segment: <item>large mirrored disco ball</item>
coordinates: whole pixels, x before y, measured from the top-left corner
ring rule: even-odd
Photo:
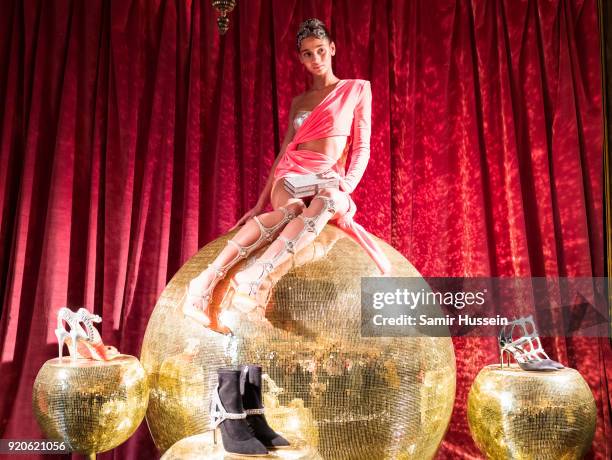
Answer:
[[[204,247],[180,269],[161,295],[148,324],[144,339],[141,360],[148,374],[151,394],[146,418],[156,445],[163,452],[183,438],[205,432],[208,428],[210,395],[216,384],[216,368],[258,362],[269,376],[264,385],[266,416],[273,428],[282,433],[297,447],[311,455],[335,459],[432,458],[449,424],[454,400],[456,372],[453,346],[450,337],[362,338],[360,330],[360,278],[379,275],[376,266],[360,246],[338,228],[328,224],[315,240],[272,273],[266,309],[266,321],[234,330],[235,334],[224,334],[220,324],[211,325],[218,331],[203,327],[181,313],[181,304],[188,282],[206,267],[234,234],[222,236]],[[420,276],[414,267],[398,252],[381,240],[377,240],[394,266],[392,276]],[[248,258],[233,268],[217,286],[211,308],[218,309],[233,291],[227,280],[249,262]]]
[[[502,368],[498,365],[485,366],[477,376],[468,394],[467,413],[471,434],[479,448],[491,459],[581,459],[590,448],[596,426],[596,405],[588,384],[576,370],[569,368],[548,372],[524,371],[515,364]]]

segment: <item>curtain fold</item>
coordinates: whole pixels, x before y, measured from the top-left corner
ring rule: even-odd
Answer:
[[[31,387],[41,365],[56,354],[55,315],[62,305],[85,305],[103,316],[102,338],[125,353],[138,356],[147,322],[156,300],[173,274],[203,245],[222,234],[257,201],[284,136],[291,99],[307,88],[308,78],[295,53],[295,34],[300,21],[315,16],[328,23],[337,46],[333,70],[338,77],[370,79],[373,93],[371,161],[353,196],[359,207],[357,218],[371,233],[387,240],[426,276],[603,276],[602,92],[597,0],[506,1],[396,0],[336,0],[282,0],[238,1],[226,37],[220,38],[209,0],[98,0],[82,1],[6,0],[0,3],[0,307],[0,438],[42,438],[31,409]],[[592,389],[599,410],[592,457],[599,459],[612,457],[610,411],[611,350],[607,339],[560,338],[543,342],[551,354],[581,372]],[[452,421],[437,458],[483,458],[471,440],[466,418],[467,391],[481,367],[497,360],[494,339],[455,338],[458,375],[457,396]],[[157,458],[145,423],[128,442],[99,458]]]

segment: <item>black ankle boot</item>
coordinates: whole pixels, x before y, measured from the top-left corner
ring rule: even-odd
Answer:
[[[247,414],[247,421],[259,441],[268,448],[276,448],[289,446],[290,444],[287,440],[274,431],[268,424],[264,415],[264,409],[262,401],[262,392],[261,388],[262,380],[262,367],[257,365],[248,365],[243,367],[242,371],[241,384],[242,400],[244,409]]]
[[[241,371],[228,368],[218,369],[218,385],[211,398],[211,418],[214,431],[214,438],[216,444],[216,427],[220,427],[223,445],[225,450],[230,453],[245,455],[265,455],[269,453],[264,445],[254,436],[246,420],[246,414],[243,407],[240,391],[240,381]]]

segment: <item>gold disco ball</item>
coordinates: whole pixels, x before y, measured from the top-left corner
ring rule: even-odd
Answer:
[[[514,364],[503,369],[498,365],[487,366],[480,371],[469,392],[467,410],[468,420],[471,434],[480,450],[490,459],[536,459],[540,460],[581,459],[589,450],[594,434],[596,422],[596,406],[592,393],[582,376],[575,369],[567,368],[556,371],[524,371]]]
[[[163,452],[182,439],[208,431],[210,395],[216,384],[216,368],[258,362],[269,376],[269,383],[264,386],[264,403],[269,424],[289,439],[297,452],[290,458],[379,459],[385,458],[420,459],[433,457],[448,426],[454,401],[456,372],[453,346],[450,337],[404,337],[374,338],[361,336],[361,277],[380,276],[377,267],[357,243],[335,226],[327,225],[316,239],[272,273],[266,308],[266,321],[235,329],[233,334],[215,321],[218,311],[227,300],[229,280],[249,259],[236,265],[216,287],[211,307],[214,324],[206,328],[187,318],[180,311],[187,284],[212,261],[234,233],[227,234],[205,246],[179,270],[161,295],[149,321],[143,343],[141,360],[148,375],[151,392],[146,419],[156,445]],[[381,240],[376,240],[393,265],[392,276],[421,277],[414,267],[398,252]],[[200,436],[192,446],[205,442],[206,436]]]
[[[211,431],[188,437],[177,442],[166,451],[161,458],[161,460],[226,460],[234,458],[248,458],[237,454],[228,454],[224,451],[221,441],[214,445]],[[314,447],[303,445],[275,450],[270,456],[277,459],[296,460],[323,460]]]
[[[148,387],[145,371],[137,358],[127,355],[122,355],[109,361],[97,361],[81,358],[73,361],[69,358],[48,360],[39,371],[34,383],[32,404],[37,421],[42,430],[49,439],[64,442],[69,450],[85,454],[93,454],[107,451],[121,444],[131,436],[144,418],[148,400]]]

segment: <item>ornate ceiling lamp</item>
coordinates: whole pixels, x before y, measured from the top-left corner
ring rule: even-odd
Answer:
[[[212,0],[212,6],[221,14],[217,19],[218,28],[221,35],[224,35],[227,31],[229,27],[229,19],[228,15],[234,8],[236,4],[236,0]]]

